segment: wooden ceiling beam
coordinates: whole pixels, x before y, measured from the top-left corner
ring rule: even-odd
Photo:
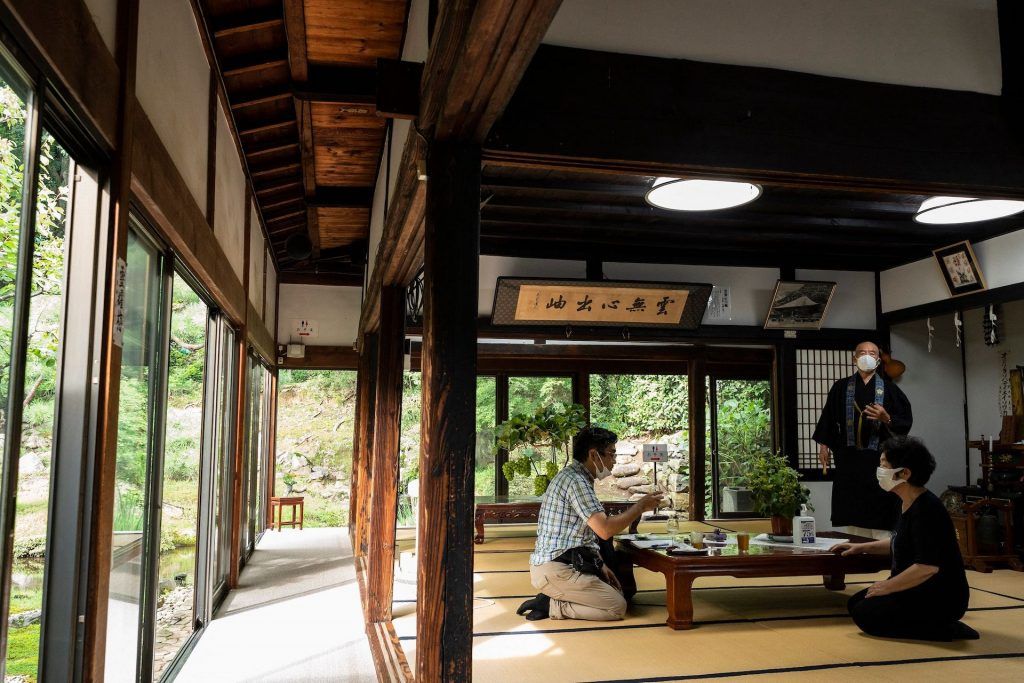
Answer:
[[[239,135],[243,136],[252,135],[259,133],[267,132],[296,125],[295,119],[291,118],[286,119],[239,130]]]
[[[284,100],[291,99],[292,93],[289,91],[266,95],[262,95],[239,101],[233,102],[230,107],[234,111],[238,111],[250,107],[273,103]]]
[[[295,163],[290,163],[271,167],[252,172],[251,174],[254,180],[272,177],[284,176],[292,174],[298,171],[302,165]]]
[[[931,252],[909,252],[871,253],[871,258],[866,260],[864,252],[840,251],[813,252],[803,249],[795,249],[780,253],[759,249],[723,248],[705,249],[684,245],[659,247],[655,253],[649,245],[583,243],[570,239],[540,241],[481,236],[481,254],[506,257],[550,259],[554,258],[579,260],[596,259],[604,262],[647,263],[762,267],[775,268],[785,266],[801,268],[819,268],[826,262],[831,269],[873,272],[877,268],[888,268],[926,256]]]
[[[250,19],[246,19],[242,21],[253,23],[242,23],[215,30],[213,34],[215,39],[222,38],[248,32],[275,28],[283,24],[283,20],[279,17],[254,22]]]
[[[242,63],[223,70],[222,74],[225,79],[246,74],[259,72],[288,65],[286,59],[267,59],[261,55],[258,55],[255,60],[247,63]]]
[[[252,149],[246,150],[245,155],[249,160],[260,157],[290,151],[298,151],[299,147],[298,142],[289,142],[285,143],[276,143]]]
[[[305,209],[297,211],[292,211],[270,216],[265,216],[265,221],[268,225],[272,223],[279,223],[286,220],[300,217],[305,218]]]
[[[286,190],[300,190],[302,187],[302,181],[287,181],[285,182],[278,183],[255,188],[255,194],[259,196],[270,194],[272,194]]]
[[[305,199],[301,196],[297,196],[269,202],[261,202],[262,209],[266,212],[286,206],[305,204]]]
[[[304,0],[284,0],[283,7],[285,25],[288,47],[288,60],[290,72],[293,83],[304,83],[308,78],[307,47],[305,25]]]
[[[377,72],[376,68],[344,66],[309,65],[308,70],[308,79],[303,82],[296,81],[293,88],[293,94],[296,99],[311,102],[375,105],[377,89]]]
[[[588,169],[642,175],[688,175],[806,186],[870,189],[919,194],[1024,197],[1024,151],[1014,132],[1016,124],[999,97],[966,92],[872,83],[771,69],[599,52],[545,45],[538,50],[512,101],[486,141],[487,157],[554,169]]]
[[[496,220],[484,217],[481,221],[481,236],[540,241],[576,240],[582,242],[602,240],[608,243],[644,245],[655,251],[664,245],[673,243],[715,245],[726,250],[732,245],[755,245],[760,248],[778,251],[799,248],[813,249],[833,247],[840,249],[857,249],[876,248],[880,241],[879,232],[857,230],[841,233],[813,230],[799,230],[790,225],[780,224],[723,228],[712,223],[671,226],[596,225],[589,223]],[[949,241],[950,237],[934,236],[930,239],[894,236],[883,238],[886,249],[930,249]]]
[[[485,140],[494,122],[503,112],[557,11],[562,0],[497,0],[483,4],[466,0],[451,0],[441,4],[422,77],[417,128],[442,139],[456,139],[479,142]],[[379,297],[381,285],[406,285],[422,264],[425,191],[419,172],[427,147],[422,135],[410,135],[405,143],[394,193],[376,256],[373,274],[364,297],[359,336],[375,329],[379,321]]]
[[[360,287],[363,283],[363,277],[362,273],[344,274],[306,272],[298,272],[285,270],[280,274],[279,281],[282,284],[328,285]]]

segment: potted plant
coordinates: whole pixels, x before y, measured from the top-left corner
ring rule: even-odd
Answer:
[[[792,535],[792,518],[799,513],[801,505],[808,504],[808,509],[813,510],[809,503],[810,491],[799,482],[800,474],[789,466],[786,458],[779,454],[764,453],[753,456],[750,462],[749,481],[755,511],[760,515],[771,517],[773,535]]]
[[[584,408],[576,403],[564,408],[553,406],[542,406],[532,414],[518,414],[497,426],[495,441],[498,447],[506,449],[510,454],[517,449],[523,448],[523,453],[517,457],[509,459],[501,468],[505,476],[510,482],[516,476],[528,477],[533,475],[534,495],[542,495],[553,477],[567,464],[571,454],[571,442],[576,433],[586,425]],[[547,460],[537,450],[547,446],[550,454]],[[559,450],[564,456],[559,464]]]

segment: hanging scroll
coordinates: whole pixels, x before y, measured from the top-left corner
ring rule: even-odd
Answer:
[[[703,284],[627,281],[591,281],[500,277],[497,282],[492,318],[494,325],[570,325],[585,326],[698,328],[703,317],[713,285]]]

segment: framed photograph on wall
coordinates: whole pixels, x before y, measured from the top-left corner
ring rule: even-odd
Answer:
[[[836,282],[816,281],[788,281],[778,280],[772,296],[772,301],[764,329],[811,329],[815,330],[820,329],[837,286]]]
[[[959,296],[985,290],[986,285],[975,255],[969,241],[963,241],[932,251],[937,262],[948,290],[951,296]]]

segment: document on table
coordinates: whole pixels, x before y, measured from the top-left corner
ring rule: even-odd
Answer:
[[[849,539],[839,538],[831,538],[817,537],[813,544],[803,543],[782,542],[772,541],[767,534],[760,534],[751,540],[751,544],[755,545],[772,547],[826,551],[830,551],[836,545],[849,542]]]
[[[635,539],[629,542],[636,547],[644,549],[663,549],[673,545],[672,541],[665,539],[637,540]]]

